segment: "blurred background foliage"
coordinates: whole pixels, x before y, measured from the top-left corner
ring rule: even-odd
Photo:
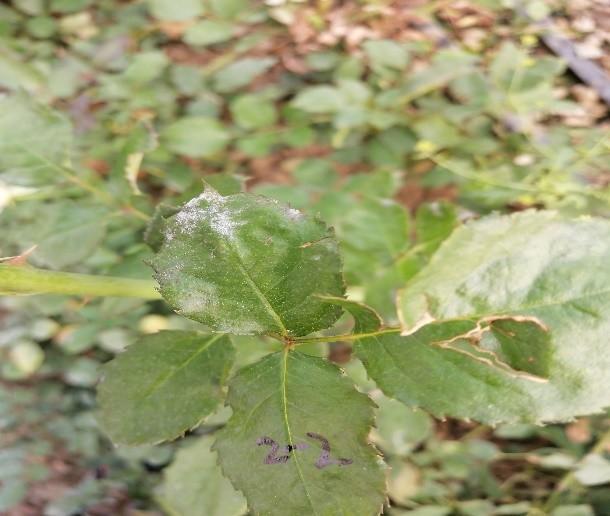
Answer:
[[[488,212],[546,208],[572,215],[610,215],[610,142],[607,107],[594,89],[577,81],[561,59],[549,52],[540,41],[549,21],[566,34],[579,54],[610,71],[610,8],[601,0],[482,0],[476,1],[362,0],[358,1],[224,0],[12,0],[0,4],[0,257],[27,255],[29,263],[45,268],[149,279],[144,231],[156,205],[176,205],[202,191],[203,179],[224,194],[243,189],[274,197],[328,221],[340,239],[350,296],[376,307],[388,323],[396,322],[393,293],[422,267],[457,224]],[[94,392],[99,366],[131,343],[139,334],[198,326],[170,313],[162,302],[37,296],[0,298],[0,513],[12,516],[47,515],[169,514],[213,516],[246,514],[244,501],[218,473],[206,436],[228,417],[225,408],[183,440],[155,447],[114,448],[96,426]],[[602,415],[564,425],[539,428],[528,425],[489,428],[469,422],[437,421],[381,396],[342,344],[308,349],[342,364],[361,389],[371,393],[379,407],[373,439],[391,466],[387,514],[424,516],[552,514],[556,516],[610,515],[608,420]],[[238,364],[248,363],[265,353],[253,338],[237,338]]]

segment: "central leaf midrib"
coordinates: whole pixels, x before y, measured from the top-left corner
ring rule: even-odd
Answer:
[[[224,246],[234,258],[238,269],[259,300],[260,300],[265,310],[278,326],[282,335],[284,336],[288,335],[288,331],[285,326],[280,316],[276,311],[260,288],[246,269],[240,255],[227,240],[220,240]]]
[[[284,424],[287,434],[289,444],[293,449],[295,445],[292,434],[288,417],[287,398],[287,369],[288,355],[290,352],[287,347],[282,353],[281,384],[282,413],[284,420]],[[315,515],[319,514],[314,505],[302,472],[297,452],[290,455],[294,460],[295,468],[296,468],[299,479],[302,485],[307,499]]]

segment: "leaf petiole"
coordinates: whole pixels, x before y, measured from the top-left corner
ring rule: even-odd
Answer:
[[[373,337],[388,333],[399,333],[402,329],[398,327],[387,327],[377,331],[365,333],[361,333],[338,335],[334,335],[315,337],[306,337],[296,338],[292,340],[292,345],[297,346],[302,344],[346,341],[351,341],[358,340],[362,338]]]

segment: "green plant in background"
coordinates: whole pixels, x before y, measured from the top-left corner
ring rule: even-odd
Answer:
[[[156,251],[150,261],[162,296],[177,313],[202,323],[210,332],[165,331],[140,339],[107,365],[99,391],[100,423],[115,442],[130,445],[153,444],[178,437],[203,422],[224,399],[226,385],[232,416],[216,436],[214,447],[224,473],[245,496],[252,512],[268,514],[379,514],[385,499],[385,479],[381,460],[366,440],[374,419],[374,405],[335,365],[306,351],[311,344],[341,340],[352,342],[355,354],[384,393],[412,407],[420,407],[439,417],[447,415],[490,423],[559,421],[601,411],[610,401],[605,381],[609,286],[603,271],[610,256],[610,223],[600,219],[568,219],[552,212],[527,212],[510,216],[490,216],[456,229],[425,266],[400,291],[397,304],[400,326],[386,326],[371,307],[345,298],[338,242],[324,223],[272,199],[245,193],[221,194],[209,187],[178,209],[160,210],[147,234]],[[45,291],[105,294],[86,276],[42,272],[25,266],[1,265],[0,284],[8,292]],[[235,356],[230,334],[267,336],[279,341],[282,348],[229,376]],[[352,333],[326,333],[346,310],[355,319]],[[130,279],[112,295],[142,296]],[[48,284],[38,282],[48,274]],[[35,283],[24,283],[29,274]]]

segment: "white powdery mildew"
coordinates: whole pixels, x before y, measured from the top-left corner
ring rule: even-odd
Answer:
[[[165,242],[171,242],[173,239],[175,235],[174,229],[170,227],[166,227],[164,233]]]
[[[165,284],[171,284],[179,280],[181,276],[183,268],[183,263],[177,262],[161,271],[157,273],[159,281]]]
[[[191,234],[199,227],[201,222],[204,221],[208,223],[212,230],[221,235],[230,239],[234,238],[235,229],[243,223],[234,220],[231,210],[226,208],[226,199],[213,190],[207,190],[187,203],[180,212],[176,215],[175,220],[181,232],[187,234]],[[170,237],[169,230],[166,234],[166,238],[173,239],[173,233]],[[206,201],[207,205],[202,208],[201,201]]]
[[[295,221],[301,220],[304,216],[303,213],[296,209],[292,208],[288,208],[284,211],[289,219]]]
[[[180,297],[178,306],[180,314],[187,315],[200,315],[204,313],[215,313],[219,305],[219,301],[216,286],[210,283],[198,282],[190,292],[184,294]]]
[[[218,320],[218,327],[217,331],[227,333],[234,333],[239,335],[258,334],[264,333],[265,329],[257,322],[251,319],[244,318],[235,320],[228,321]]]

